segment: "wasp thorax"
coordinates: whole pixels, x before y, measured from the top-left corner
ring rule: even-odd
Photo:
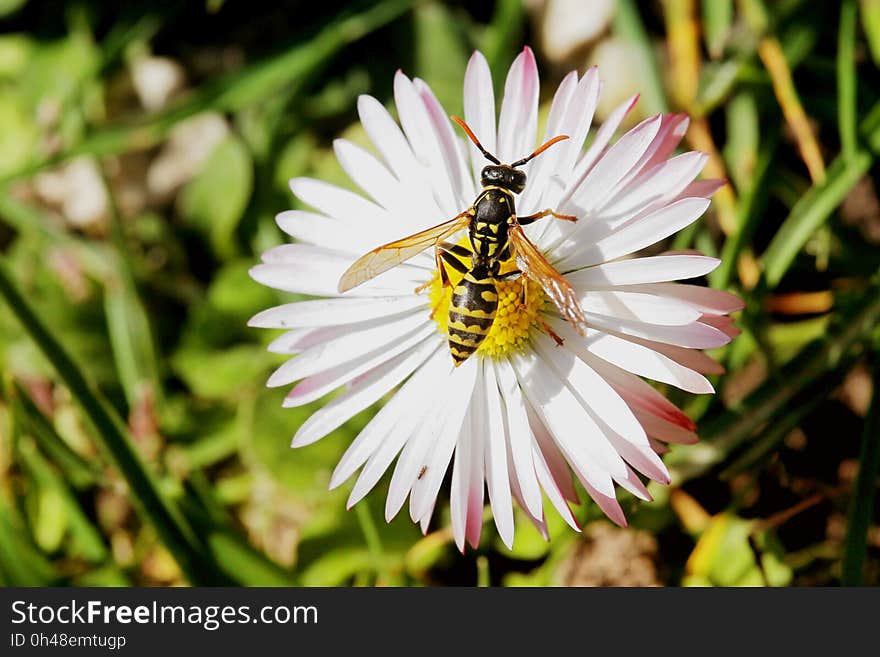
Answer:
[[[526,183],[526,174],[522,171],[514,168],[508,165],[488,165],[481,171],[481,186],[499,186],[518,194],[524,190]]]

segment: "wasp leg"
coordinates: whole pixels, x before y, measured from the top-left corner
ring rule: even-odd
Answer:
[[[567,215],[558,213],[550,209],[546,209],[539,212],[523,217],[518,217],[517,220],[520,225],[524,226],[549,215],[559,219],[571,222],[575,222],[578,218],[573,215]]]
[[[544,320],[539,317],[538,316],[537,321],[542,329],[555,341],[557,346],[562,346],[564,343],[564,339],[557,334],[552,329]]]
[[[448,287],[451,283],[445,265],[449,265],[454,269],[462,274],[468,272],[468,267],[455,256],[466,257],[471,257],[471,252],[463,246],[447,242],[441,242],[435,246],[435,262],[443,287]],[[414,289],[416,294],[420,293],[430,286],[431,280]]]

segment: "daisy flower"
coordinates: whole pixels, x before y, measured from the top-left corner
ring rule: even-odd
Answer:
[[[449,305],[457,282],[443,286],[430,247],[347,292],[338,292],[341,275],[365,252],[456,217],[475,202],[486,157],[456,128],[426,82],[396,73],[394,95],[399,124],[375,97],[360,96],[357,110],[374,152],[340,139],[333,144],[340,163],[364,196],[312,178],[291,180],[292,192],[313,211],[282,211],[276,222],[297,242],[270,249],[250,272],[255,281],[276,289],[319,297],[271,308],[253,317],[250,326],[287,330],[270,345],[270,351],[294,355],[271,375],[268,386],[293,385],[283,404],[294,408],[341,390],[305,421],[292,439],[293,448],[315,443],[364,409],[388,396],[387,401],[350,445],[332,475],[330,488],[338,487],[358,472],[347,505],[355,505],[392,469],[384,514],[390,521],[408,500],[410,518],[427,531],[442,483],[450,472],[450,518],[457,547],[480,542],[486,491],[499,535],[509,548],[514,539],[514,499],[546,538],[545,499],[574,530],[580,529],[569,504],[579,502],[577,482],[613,522],[625,526],[616,485],[644,500],[652,499],[641,477],[668,484],[670,476],[660,457],[666,443],[695,443],[694,423],[642,377],[695,393],[714,392],[704,374],[718,374],[723,369],[700,350],[726,345],[737,333],[728,315],[743,305],[728,293],[671,281],[704,276],[720,261],[691,252],[632,257],[699,219],[723,180],[695,180],[708,158],[701,152],[673,155],[689,124],[682,114],[653,116],[612,140],[635,97],[618,106],[588,139],[602,84],[597,69],[567,74],[554,94],[542,142],[538,141],[539,78],[533,52],[526,47],[509,69],[498,119],[489,67],[480,52],[471,57],[464,80],[464,118],[486,150],[508,164],[534,151],[537,144],[561,135],[569,136],[518,169],[527,175],[527,186],[515,199],[519,218],[548,208],[578,218],[574,223],[547,217],[526,227],[524,232],[574,289],[587,326],[579,333],[534,280],[498,280],[496,317],[478,350],[457,367],[450,353]],[[465,230],[450,240],[467,247]]]

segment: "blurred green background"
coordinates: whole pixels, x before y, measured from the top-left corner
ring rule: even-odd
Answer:
[[[0,583],[7,585],[746,585],[786,586],[880,584],[880,532],[876,502],[880,433],[877,393],[880,367],[880,170],[880,1],[508,0],[481,3],[386,0],[370,3],[299,2],[253,3],[218,0],[185,3],[0,0]],[[565,72],[598,62],[605,85],[598,118],[630,93],[643,92],[631,122],[660,111],[686,111],[693,117],[686,146],[712,154],[705,175],[730,179],[705,218],[665,246],[697,249],[725,260],[707,284],[732,290],[748,301],[738,320],[744,334],[716,355],[727,367],[715,397],[667,393],[699,423],[703,442],[667,454],[674,485],[650,488],[657,500],[647,505],[620,493],[631,527],[617,530],[589,503],[576,510],[586,529],[575,535],[548,509],[552,541],[545,543],[521,516],[513,552],[504,549],[489,521],[479,550],[460,554],[453,545],[444,496],[427,537],[404,517],[387,526],[382,519],[384,485],[351,511],[344,510],[348,487],[327,493],[330,472],[370,410],[314,446],[291,451],[288,439],[316,406],[282,410],[283,391],[264,388],[267,375],[282,359],[265,351],[272,332],[245,327],[255,312],[292,299],[257,285],[246,274],[260,252],[285,240],[273,221],[275,213],[295,206],[285,181],[306,174],[349,186],[329,147],[337,135],[364,142],[355,111],[357,94],[370,93],[392,108],[392,76],[398,68],[429,81],[448,111],[459,113],[465,61],[477,47],[487,56],[500,92],[506,68],[525,43],[536,50],[543,80],[542,109]]]

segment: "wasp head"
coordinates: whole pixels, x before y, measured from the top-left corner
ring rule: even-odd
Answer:
[[[482,169],[481,176],[481,184],[484,186],[498,186],[518,194],[524,190],[526,183],[526,175],[523,171],[516,169],[509,165],[500,164],[502,165],[488,165]]]

